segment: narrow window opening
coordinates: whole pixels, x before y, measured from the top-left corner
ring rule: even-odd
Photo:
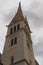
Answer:
[[[12,27],[10,30],[10,34],[12,34]]]
[[[14,58],[15,57],[11,56],[11,64],[13,64]]]
[[[14,42],[14,44],[17,44],[17,37],[15,37]]]
[[[30,59],[30,65],[32,64]]]
[[[13,38],[11,41],[11,47],[13,44]]]
[[[17,25],[17,30],[20,30],[20,24]]]
[[[16,26],[14,26],[14,32],[16,32]]]
[[[27,39],[27,45],[29,49],[30,47],[30,45],[28,40]]]

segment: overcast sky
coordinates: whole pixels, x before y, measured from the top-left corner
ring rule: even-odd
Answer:
[[[5,41],[5,38],[7,30],[6,25],[8,25],[11,21],[17,10],[19,1],[21,1],[22,8],[23,12],[23,14],[27,16],[28,22],[30,26],[30,28],[32,32],[32,36],[33,46],[35,58],[36,58],[40,65],[43,65],[43,0],[0,0],[0,51],[2,54]]]

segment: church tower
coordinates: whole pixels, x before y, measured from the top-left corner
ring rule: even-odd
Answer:
[[[32,44],[31,35],[31,31],[28,24],[27,18],[23,16],[23,13],[21,8],[21,4],[19,2],[19,6],[16,14],[9,25],[7,26],[8,28],[7,34],[5,42],[5,44],[3,52],[2,59],[3,65],[35,65],[35,61],[33,51]]]

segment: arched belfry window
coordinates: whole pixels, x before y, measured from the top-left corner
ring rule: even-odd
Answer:
[[[11,47],[13,44],[13,38],[11,41]]]
[[[12,45],[17,44],[17,37],[13,38],[15,39],[11,39],[11,46],[14,46]]]
[[[20,30],[20,24],[17,25],[17,30]]]
[[[12,34],[12,27],[10,30],[10,34]]]
[[[15,37],[14,42],[14,44],[17,44],[17,37]]]
[[[14,26],[14,32],[16,32],[16,26]]]

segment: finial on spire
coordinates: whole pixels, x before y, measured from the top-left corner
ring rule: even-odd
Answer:
[[[19,2],[19,7],[21,7],[21,2]]]
[[[21,5],[21,2],[19,2],[19,5]]]

